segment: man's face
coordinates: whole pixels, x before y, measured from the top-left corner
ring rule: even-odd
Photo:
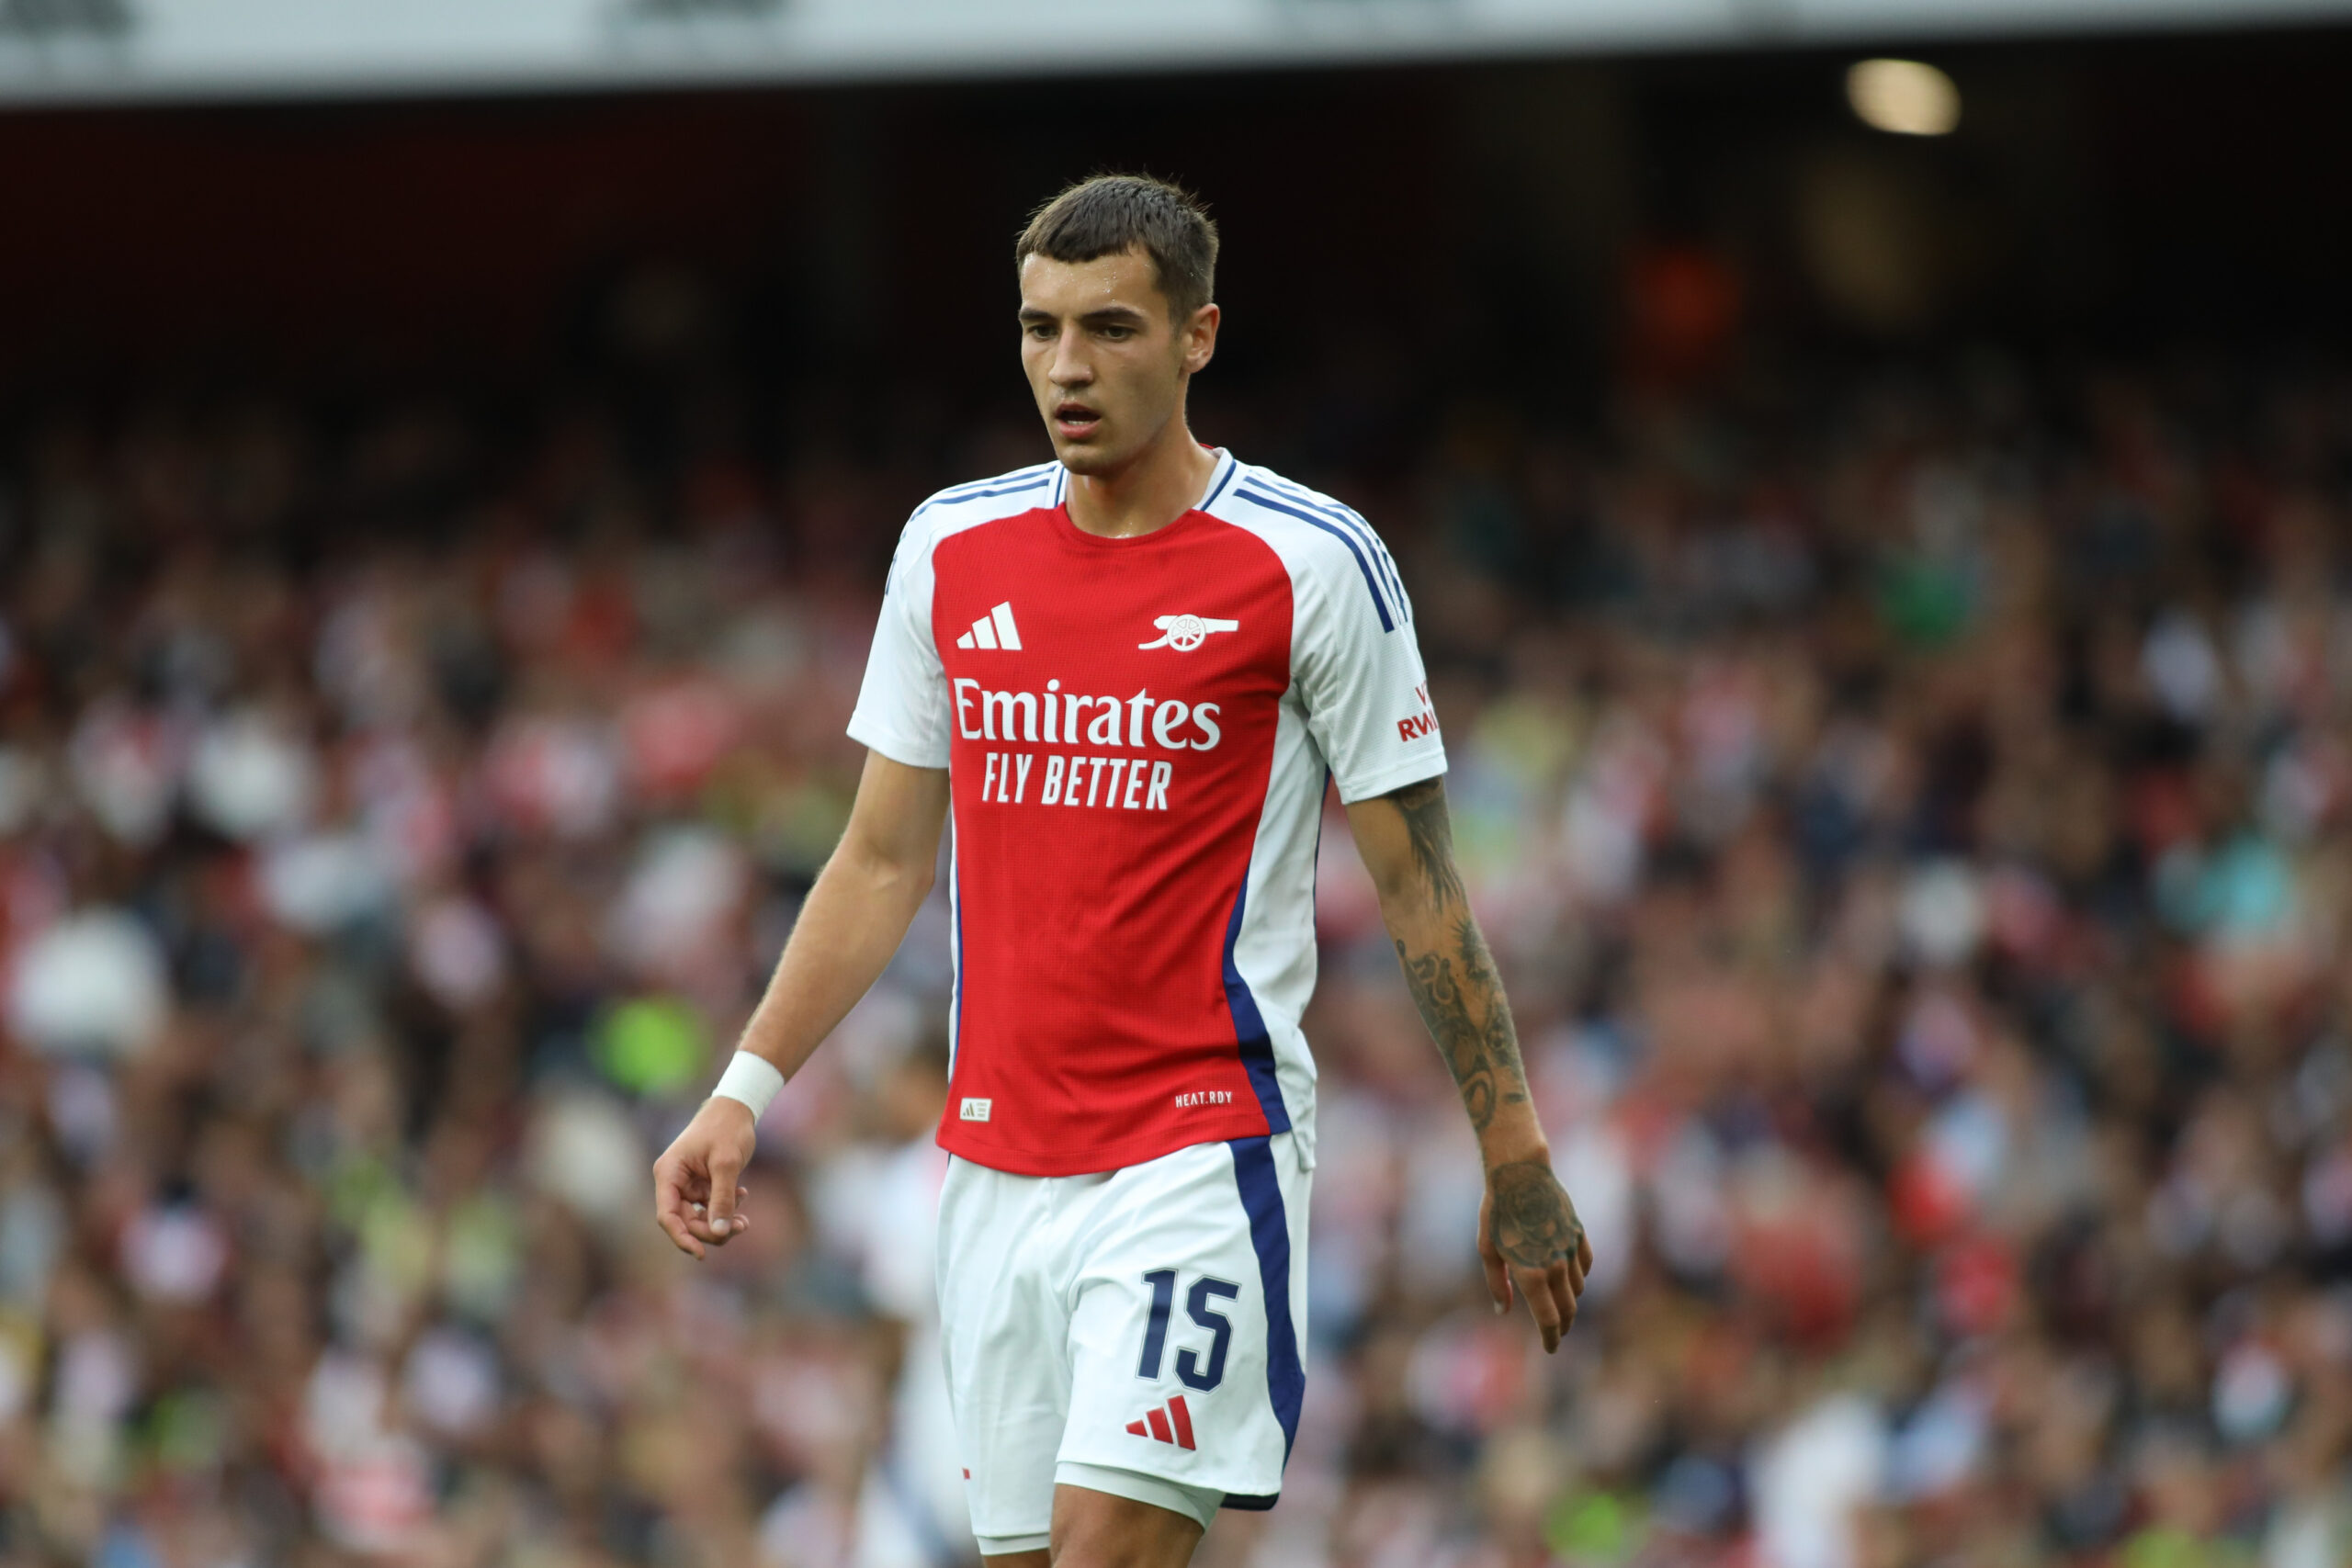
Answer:
[[[1034,253],[1023,263],[1021,322],[1024,370],[1059,459],[1073,472],[1091,475],[1116,472],[1148,446],[1181,410],[1187,378],[1205,366],[1213,354],[1218,314],[1216,305],[1204,306],[1183,323],[1173,322],[1148,255],[1135,248],[1080,263],[1064,263]]]

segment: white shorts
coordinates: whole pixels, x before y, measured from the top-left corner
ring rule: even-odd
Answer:
[[[1271,1508],[1297,1423],[1305,1380],[1298,1329],[1305,1320],[1307,1172],[1292,1134],[1192,1146],[1113,1172],[1055,1179],[1012,1175],[954,1157],[942,1190],[938,1236],[943,1350],[975,1532],[984,1555],[1046,1548],[1056,1484],[1077,1484],[1188,1513],[1204,1527],[1217,1507]]]

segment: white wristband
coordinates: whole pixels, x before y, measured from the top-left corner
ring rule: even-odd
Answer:
[[[712,1092],[712,1096],[729,1098],[749,1108],[755,1122],[763,1117],[771,1102],[785,1085],[785,1077],[773,1064],[752,1052],[739,1050],[733,1056]]]

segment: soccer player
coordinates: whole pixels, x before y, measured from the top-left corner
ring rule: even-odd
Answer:
[[[938,1260],[944,1348],[975,1534],[993,1568],[1181,1568],[1219,1507],[1271,1507],[1298,1420],[1316,1073],[1299,1026],[1315,979],[1314,873],[1326,777],[1335,780],[1413,996],[1458,1086],[1487,1168],[1477,1247],[1498,1313],[1523,1297],[1550,1351],[1572,1322],[1592,1256],[1531,1103],[1510,1010],[1452,854],[1441,742],[1399,573],[1374,531],[1349,508],[1192,437],[1186,389],[1215,353],[1215,226],[1185,192],[1146,177],[1097,176],[1040,209],[1017,243],[1022,359],[1057,460],[941,491],[917,509],[901,536],[850,734],[869,749],[852,818],[716,1090],[654,1167],[659,1223],[693,1257],[744,1231],[739,1186],[764,1105],[883,971],[933,883],[943,822],[951,818],[956,982]]]

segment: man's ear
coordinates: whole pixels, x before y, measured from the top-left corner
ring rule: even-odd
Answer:
[[[1217,332],[1221,320],[1220,308],[1213,302],[1198,308],[1183,328],[1184,355],[1183,365],[1187,374],[1196,374],[1205,367],[1214,356]]]

